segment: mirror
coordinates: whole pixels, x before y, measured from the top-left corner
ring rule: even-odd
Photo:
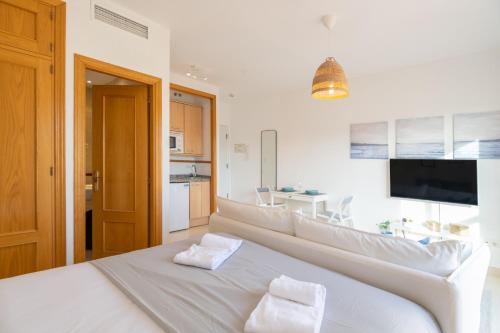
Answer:
[[[277,130],[263,130],[261,133],[261,187],[269,187],[272,189],[276,189],[277,185]]]

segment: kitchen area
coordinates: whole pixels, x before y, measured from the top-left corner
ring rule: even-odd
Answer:
[[[208,225],[211,210],[212,151],[211,118],[212,104],[209,98],[184,91],[180,89],[170,89],[170,167],[169,224],[168,229],[170,233],[197,227]]]

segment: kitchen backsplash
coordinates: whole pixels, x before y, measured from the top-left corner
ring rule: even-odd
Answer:
[[[197,163],[189,162],[185,163],[177,162],[171,162],[170,165],[170,174],[173,175],[182,175],[191,174],[192,170],[191,165],[195,164],[197,169],[197,173],[201,175],[207,175],[207,176],[211,175],[211,171],[210,164],[208,163]]]

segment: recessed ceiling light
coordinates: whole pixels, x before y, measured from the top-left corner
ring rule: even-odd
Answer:
[[[200,80],[207,81],[208,79],[207,73],[203,70],[195,65],[190,65],[187,72],[186,71],[186,76],[196,80]]]

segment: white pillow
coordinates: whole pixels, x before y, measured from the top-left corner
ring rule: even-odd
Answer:
[[[224,217],[232,219],[259,227],[276,231],[290,235],[294,235],[294,227],[292,219],[291,221],[290,211],[285,207],[262,207],[238,202],[218,197],[217,201],[219,214]]]
[[[461,262],[461,251],[462,247],[460,242],[452,240],[435,242],[425,246],[415,241],[394,237],[389,237],[345,227],[328,224],[309,219],[297,214],[293,214],[293,218],[295,226],[295,232],[297,237],[320,243],[351,252],[375,258],[400,265],[424,271],[441,276],[447,276],[457,269]]]

